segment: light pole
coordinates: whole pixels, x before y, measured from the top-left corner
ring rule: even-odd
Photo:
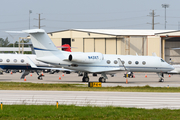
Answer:
[[[30,15],[32,12],[32,10],[29,10],[29,30],[30,28]]]
[[[162,7],[165,8],[165,30],[166,28],[166,22],[167,24],[166,17],[166,8],[170,7],[169,6],[169,4],[162,4]]]

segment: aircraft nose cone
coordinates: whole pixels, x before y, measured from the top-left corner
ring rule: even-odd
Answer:
[[[170,66],[170,70],[174,70],[175,69],[171,64]]]

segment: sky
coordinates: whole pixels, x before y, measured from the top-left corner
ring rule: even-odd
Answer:
[[[162,4],[168,4],[169,6],[166,10],[166,18],[167,22],[166,27],[167,30],[176,30],[180,29],[180,15],[179,13],[180,9],[179,4],[180,6],[180,0],[1,0],[0,15],[0,38],[4,38],[8,37],[11,42],[14,40],[18,40],[20,36],[24,37],[27,35],[9,34],[4,31],[17,31],[29,29],[29,22],[30,24],[30,29],[36,29],[38,25],[38,14],[41,14],[41,21],[42,29],[45,29],[46,32],[50,32],[63,30],[70,29],[152,29],[152,25],[146,23],[152,23],[152,17],[148,16],[154,9],[155,15],[159,15],[155,19],[155,23],[157,23],[154,28],[157,30],[161,30],[165,29],[165,8],[162,8]],[[33,11],[29,14],[29,10]],[[30,17],[30,22],[28,21]]]

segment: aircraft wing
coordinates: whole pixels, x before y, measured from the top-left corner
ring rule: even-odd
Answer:
[[[180,48],[170,48],[174,50],[179,50]]]
[[[58,68],[46,67],[37,67],[31,59],[27,56],[29,64],[30,64],[32,68],[39,69],[46,69],[55,70],[66,71],[73,72],[75,70],[71,70],[62,68]]]
[[[180,74],[178,71],[168,71],[170,72],[166,72],[169,74]]]

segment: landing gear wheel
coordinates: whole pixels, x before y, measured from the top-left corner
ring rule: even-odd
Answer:
[[[102,82],[102,77],[100,77],[99,80],[99,82]]]
[[[89,77],[83,77],[82,80],[82,82],[89,82]]]
[[[102,78],[102,82],[104,82],[105,84],[106,80],[105,78],[104,78]]]
[[[104,77],[100,77],[99,80],[99,82],[104,82],[105,84],[106,80]]]
[[[42,80],[42,77],[38,77],[38,80]]]
[[[164,79],[160,79],[159,82],[164,82]]]

